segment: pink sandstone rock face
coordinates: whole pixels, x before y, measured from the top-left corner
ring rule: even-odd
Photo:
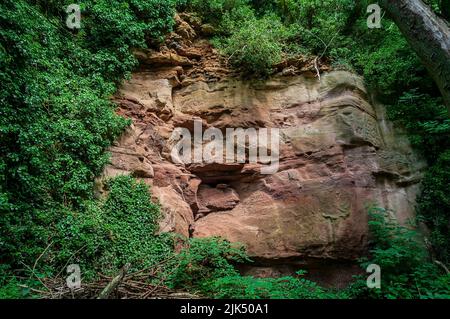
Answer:
[[[282,71],[267,81],[243,81],[227,68],[226,61],[204,40],[194,39],[196,31],[179,22],[180,27],[189,34],[189,39],[182,39],[174,33],[160,52],[142,51],[136,52],[142,67],[122,87],[116,98],[120,114],[133,120],[133,124],[111,150],[112,159],[103,176],[131,174],[150,184],[154,200],[160,202],[165,217],[161,222],[161,231],[170,231],[196,237],[221,236],[231,241],[245,244],[251,257],[265,261],[294,260],[355,260],[365,252],[368,240],[367,207],[373,204],[386,208],[403,224],[413,215],[414,202],[424,166],[411,149],[405,137],[395,131],[385,119],[383,107],[371,98],[359,76],[343,71],[323,72],[319,81],[314,70],[300,69],[292,75]],[[189,165],[175,164],[170,156],[172,145],[171,134],[176,127],[183,127],[193,131],[193,119],[201,119],[204,127],[229,128],[279,128],[281,133],[279,171],[271,175],[261,175],[258,168],[251,164],[201,164]]]

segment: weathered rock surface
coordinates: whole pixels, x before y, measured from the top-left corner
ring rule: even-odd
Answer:
[[[264,261],[313,259],[355,260],[365,251],[368,239],[367,218],[367,206],[373,204],[387,208],[402,223],[412,216],[423,164],[412,151],[405,137],[395,131],[385,119],[383,107],[371,98],[359,76],[343,71],[324,72],[319,81],[313,69],[300,75],[286,76],[284,71],[266,81],[253,82],[241,80],[228,69],[226,63],[205,40],[195,40],[195,34],[200,32],[178,21],[178,26],[187,34],[183,40],[175,34],[167,40],[175,47],[159,53],[144,52],[138,53],[143,64],[152,64],[151,68],[143,68],[124,84],[116,99],[120,114],[133,120],[133,125],[111,150],[113,154],[111,164],[105,169],[105,176],[130,173],[142,179],[151,186],[154,197],[160,201],[166,218],[161,223],[162,231],[174,231],[184,235],[197,237],[220,236],[246,245],[250,255]],[[173,163],[170,153],[173,145],[171,134],[176,127],[185,127],[192,131],[194,118],[202,119],[204,127],[229,128],[279,128],[281,133],[279,171],[271,175],[261,175],[255,164],[206,164],[182,165]]]
[[[203,213],[203,217],[207,213],[221,211],[225,211],[230,210],[237,206],[240,200],[239,196],[235,190],[229,187],[225,184],[219,184],[214,188],[207,185],[201,185],[198,190],[198,194],[200,205],[199,213]]]

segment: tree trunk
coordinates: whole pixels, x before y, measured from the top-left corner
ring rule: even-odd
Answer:
[[[413,49],[427,68],[442,94],[446,105],[450,112],[450,26],[445,20],[439,17],[425,4],[420,0],[380,0],[379,3],[387,12],[399,28]]]
[[[441,0],[440,3],[440,9],[442,13],[442,16],[448,21],[450,21],[450,0]]]

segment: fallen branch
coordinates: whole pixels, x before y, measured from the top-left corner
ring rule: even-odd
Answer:
[[[167,274],[160,280],[158,284],[155,285],[153,289],[148,291],[141,296],[144,299],[148,298],[160,288],[162,288],[161,287],[168,277],[177,271],[180,265],[180,263],[178,263],[178,264],[172,271]]]
[[[239,49],[234,52],[227,58],[226,62],[227,66],[230,60],[234,55],[235,54],[238,52],[242,51],[246,49],[247,45],[246,44],[243,48]]]
[[[35,272],[31,267],[22,262],[21,261],[22,265],[23,265],[31,272],[30,279],[32,274],[33,275],[34,275],[42,285],[44,287],[50,292],[51,292],[51,289],[45,285],[45,284],[42,280]]]
[[[56,276],[57,279],[65,270],[66,272],[66,268],[69,264],[69,263],[73,257],[81,251],[86,248],[87,245],[85,245],[72,254],[71,255],[68,259],[65,265],[64,266]]]
[[[442,267],[446,272],[448,274],[450,274],[450,272],[448,268],[441,262],[437,260],[433,261],[438,265]]]
[[[60,277],[42,278],[43,281],[51,291],[39,291],[31,290],[42,298],[63,299],[103,299],[107,298],[128,299],[141,299],[184,298],[193,299],[201,296],[191,295],[185,291],[175,291],[166,286],[166,277],[175,272],[178,266],[165,276],[162,279],[158,274],[164,275],[163,267],[174,257],[170,257],[156,264],[138,271],[130,272],[125,267],[118,271],[118,274],[114,276],[109,276],[99,273],[96,281],[92,282],[84,282],[79,289],[70,289],[67,285],[65,279]]]
[[[103,290],[96,299],[108,299],[108,298],[112,292],[116,289],[126,274],[126,273],[131,266],[128,262],[120,271],[118,275],[112,279],[112,280]]]
[[[50,248],[53,243],[54,242],[50,242],[46,248],[44,250],[39,256],[36,260],[34,264],[32,270],[32,272],[33,274],[39,261],[45,254],[49,248]]]

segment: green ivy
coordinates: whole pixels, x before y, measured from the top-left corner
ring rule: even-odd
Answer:
[[[271,74],[273,66],[281,61],[283,49],[283,40],[287,38],[288,34],[287,30],[277,18],[273,16],[265,16],[261,18],[250,17],[238,27],[234,26],[235,30],[232,35],[221,42],[215,42],[229,57],[230,61],[237,67],[241,68],[244,74],[255,76],[267,76]],[[229,21],[227,25],[232,25]]]
[[[347,298],[344,292],[338,293],[324,289],[313,282],[300,277],[305,273],[299,272],[297,277],[290,276],[278,278],[260,278],[236,276],[230,276],[217,279],[213,284],[213,294],[215,298],[236,299],[334,299]]]
[[[133,47],[159,41],[165,33],[170,31],[173,24],[174,5],[173,1],[157,0],[117,0],[79,1],[82,11],[81,29],[72,31],[65,27],[66,6],[74,1],[57,1],[5,0],[0,3],[0,81],[2,85],[0,96],[0,262],[18,267],[32,264],[54,237],[55,225],[62,220],[69,220],[75,212],[80,220],[85,212],[84,202],[93,199],[94,178],[100,174],[110,158],[105,151],[130,122],[115,114],[115,105],[109,100],[119,82],[128,76],[137,63],[131,52]]]
[[[148,186],[141,182],[137,182],[132,176],[119,176],[106,182],[108,194],[105,199],[86,202],[82,212],[68,212],[65,218],[58,223],[56,228],[58,236],[53,251],[56,265],[65,265],[75,251],[76,254],[72,260],[80,264],[86,277],[97,272],[106,273],[113,273],[129,262],[132,270],[139,270],[149,267],[172,254],[173,242],[168,234],[157,234],[161,215],[159,205],[153,203]]]
[[[229,276],[235,276],[239,274],[233,265],[244,262],[250,262],[243,246],[238,244],[233,244],[223,239],[214,237],[212,238],[193,238],[188,241],[186,246],[176,257],[168,268],[169,272],[168,279],[168,285],[174,288],[187,288],[193,290],[199,290],[209,295],[212,283],[215,279]]]

